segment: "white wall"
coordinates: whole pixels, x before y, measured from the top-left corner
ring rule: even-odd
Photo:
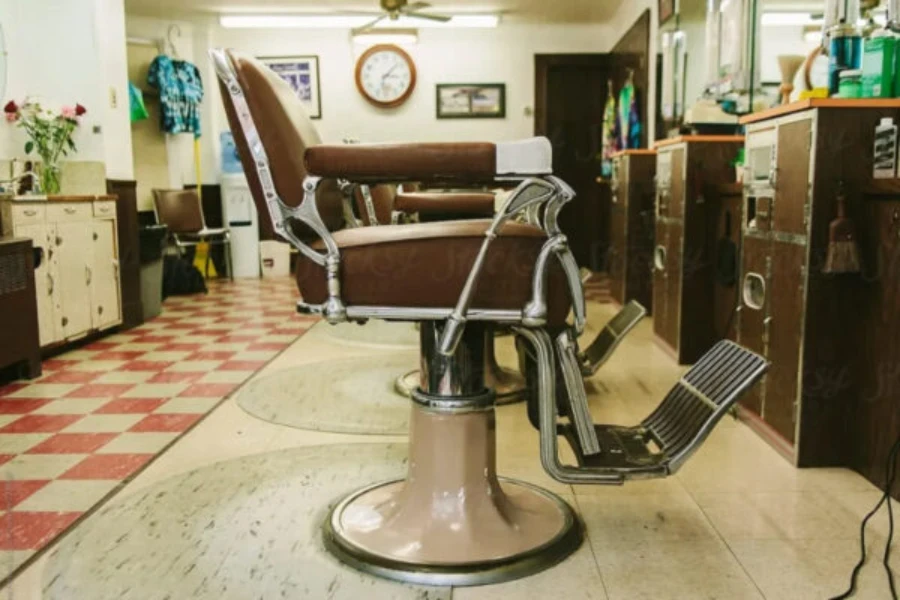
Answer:
[[[650,9],[650,44],[648,60],[649,88],[647,92],[646,105],[641,115],[648,131],[648,139],[652,143],[656,136],[655,127],[655,104],[657,80],[656,76],[657,64],[657,54],[659,46],[658,19],[658,0],[626,0],[620,4],[618,9],[611,19],[606,25],[613,34],[609,47],[611,48],[635,23],[646,10]]]
[[[92,133],[93,125],[105,126],[108,120],[105,90],[107,73],[103,70],[95,37],[98,16],[94,0],[0,0],[0,19],[7,34],[8,76],[5,101],[12,98],[20,102],[27,96],[37,97],[53,108],[80,103],[89,110],[82,121],[82,126],[75,136],[80,151],[72,159],[96,161],[106,161],[105,135]],[[25,135],[18,129],[3,123],[0,127],[0,158],[24,157]],[[107,4],[122,6],[122,0],[108,0]]]
[[[129,100],[127,81],[127,62],[125,42],[125,17],[123,0],[95,0],[96,13],[96,48],[105,84],[105,95],[103,122],[105,156],[107,177],[111,179],[132,180],[134,173],[132,155]],[[110,101],[109,94],[115,94],[115,105]]]
[[[173,53],[169,46],[170,28],[176,26],[180,31],[179,35],[176,30],[171,30],[171,41],[178,58],[196,63],[194,52],[194,38],[195,32],[193,24],[189,22],[164,20],[127,15],[125,26],[128,38],[139,38],[155,41],[161,41],[167,54]],[[166,143],[168,153],[169,175],[169,185],[173,188],[181,188],[196,181],[193,154],[193,136],[189,134],[168,135]],[[208,182],[217,181],[217,171],[208,175],[204,173],[204,180]],[[209,129],[204,128],[204,137],[209,137]],[[209,81],[205,78],[204,83],[208,89]],[[209,123],[203,123],[205,128]]]
[[[542,53],[587,53],[608,51],[617,38],[615,30],[607,24],[577,25],[538,25],[503,23],[496,29],[447,30],[421,29],[418,44],[406,48],[416,65],[418,77],[415,92],[404,105],[396,109],[380,109],[369,104],[357,91],[354,81],[354,63],[365,48],[352,44],[348,30],[225,29],[212,24],[209,39],[210,45],[234,48],[258,56],[319,55],[323,119],[314,121],[324,141],[338,144],[344,137],[353,137],[367,142],[473,140],[503,141],[532,136],[534,132],[534,120],[530,112],[534,104],[534,55]],[[435,83],[505,82],[507,98],[507,117],[503,119],[439,120],[435,118]],[[214,103],[212,110],[215,129],[226,131],[227,127],[217,87],[212,84],[212,73],[202,68],[206,81],[207,99]],[[204,148],[218,142],[204,135]],[[203,179],[212,183],[211,169],[207,169]],[[196,54],[199,64],[207,59]]]

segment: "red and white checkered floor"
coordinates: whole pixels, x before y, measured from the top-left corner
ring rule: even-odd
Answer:
[[[0,580],[4,578],[132,476],[214,408],[238,386],[299,337],[319,319],[297,315],[293,305],[298,295],[292,279],[210,282],[210,294],[166,299],[163,315],[135,329],[109,336],[44,362],[42,378],[0,386],[0,534]]]

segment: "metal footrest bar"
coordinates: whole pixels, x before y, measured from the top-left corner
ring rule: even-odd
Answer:
[[[592,376],[609,358],[615,349],[625,337],[644,317],[647,313],[646,309],[636,301],[632,300],[621,309],[605,326],[586,350],[582,352],[578,356],[582,374],[586,376]]]
[[[588,404],[585,390],[576,355],[576,344],[570,332],[566,329],[556,339],[559,362],[568,396],[569,419],[577,435],[577,444],[581,452],[587,456],[598,454],[600,450],[600,445],[594,427]]]

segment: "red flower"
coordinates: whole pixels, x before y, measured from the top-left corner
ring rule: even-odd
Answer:
[[[86,114],[87,110],[85,107],[80,104],[76,104],[75,111],[76,116],[81,116],[85,114]]]
[[[11,99],[4,107],[4,112],[7,113],[14,113],[18,111],[19,109],[18,105],[13,101]]]

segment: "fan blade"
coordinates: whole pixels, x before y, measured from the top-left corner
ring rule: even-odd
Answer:
[[[425,13],[412,11],[405,11],[404,9],[403,14],[408,17],[417,18],[439,22],[445,23],[451,20],[451,16],[442,15],[438,15],[429,13]]]
[[[427,2],[423,2],[415,2],[410,4],[406,4],[401,10],[407,12],[417,11],[426,8],[430,8],[431,4]]]
[[[354,34],[365,33],[372,29],[376,25],[385,19],[386,19],[390,16],[387,14],[382,14],[376,18],[368,23],[362,26],[355,28],[351,31]]]

